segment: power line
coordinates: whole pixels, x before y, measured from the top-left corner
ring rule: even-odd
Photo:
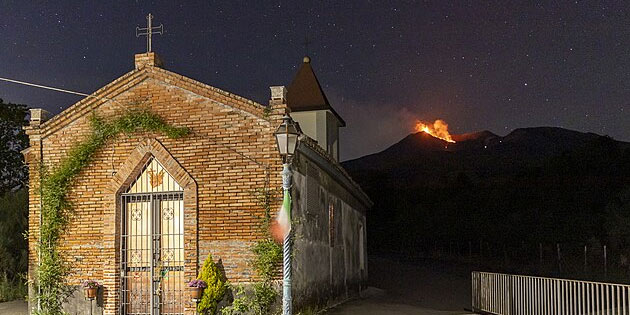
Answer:
[[[78,95],[83,96],[91,96],[91,95],[84,93],[73,91],[47,86],[17,80],[5,78],[0,77],[0,80],[9,82],[19,84],[35,87],[51,90],[61,92]]]
[[[122,104],[115,100],[107,97],[98,96],[90,94],[63,89],[44,85],[38,84],[17,80],[6,78],[0,77],[0,81],[4,81],[33,87],[45,89],[59,92],[82,96],[94,98],[99,99],[103,99],[114,102],[126,109]]]
[[[37,84],[23,81],[0,77],[0,81],[4,81],[39,88],[45,89],[71,94],[99,99],[104,99],[119,104],[124,110],[130,110],[119,102],[113,99],[105,97],[88,94],[59,88]],[[210,140],[252,162],[264,168],[268,176],[269,167],[267,164],[256,161],[254,158],[244,154],[229,146],[218,142],[217,139],[210,139]]]

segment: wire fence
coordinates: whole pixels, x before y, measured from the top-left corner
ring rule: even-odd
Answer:
[[[630,283],[630,262],[625,249],[595,242],[586,244],[574,243],[523,243],[516,245],[510,245],[482,240],[470,241],[434,241],[419,242],[413,246],[392,251],[391,253],[411,259],[430,259],[469,264],[473,269],[512,274],[523,274],[557,278],[563,278],[622,283]]]

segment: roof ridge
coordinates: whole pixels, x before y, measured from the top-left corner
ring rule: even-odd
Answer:
[[[206,98],[212,99],[212,92],[226,98],[229,100],[216,100],[227,106],[246,112],[264,120],[264,112],[267,106],[246,98],[176,73],[162,68],[150,66],[145,66],[126,73],[70,106],[41,125],[41,135],[45,137],[55,132],[64,126],[69,122],[73,121],[105,103],[110,102],[120,104],[115,99],[116,96],[124,92],[148,78],[156,79],[183,89],[190,92]],[[171,82],[172,78],[181,82]],[[204,90],[211,93],[203,93]]]

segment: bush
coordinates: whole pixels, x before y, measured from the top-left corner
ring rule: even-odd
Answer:
[[[283,255],[282,247],[270,239],[265,239],[257,242],[254,246],[252,250],[256,256],[251,263],[259,276],[266,280],[271,280],[278,273],[277,264],[282,261]]]
[[[271,281],[262,281],[254,283],[251,287],[246,288],[244,285],[230,285],[230,288],[234,297],[232,304],[222,309],[222,315],[240,315],[247,314],[260,315],[275,314],[272,311],[272,307],[278,296],[278,292]]]
[[[25,299],[27,295],[27,287],[24,279],[20,278],[21,279],[10,281],[6,275],[0,277],[0,302],[10,301],[15,300],[21,299]]]
[[[272,309],[273,303],[277,300],[278,294],[271,281],[263,281],[261,282],[257,282],[253,284],[254,292],[255,302],[254,306],[256,314],[270,314]]]
[[[211,255],[209,254],[204,262],[203,266],[198,277],[198,279],[205,281],[208,287],[204,291],[201,300],[197,306],[197,311],[202,314],[215,314],[217,305],[224,297],[226,289],[225,279],[221,272],[213,260]]]
[[[28,193],[25,188],[15,192],[7,192],[0,200],[0,302],[7,301],[26,297],[26,287],[24,283],[23,275],[27,272],[28,257],[27,244],[24,234],[27,228],[28,198]]]

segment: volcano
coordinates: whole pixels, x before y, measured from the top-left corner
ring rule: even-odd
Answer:
[[[455,143],[444,141],[423,132],[413,133],[381,152],[344,162],[343,166],[371,197],[375,205],[368,217],[368,224],[372,224],[372,239],[390,238],[403,229],[405,234],[394,236],[399,240],[410,237],[435,239],[494,238],[498,235],[516,241],[533,238],[554,241],[571,238],[582,239],[605,234],[605,208],[623,188],[630,185],[630,143],[618,141],[606,136],[552,127],[519,128],[503,137],[487,131],[451,136]]]

